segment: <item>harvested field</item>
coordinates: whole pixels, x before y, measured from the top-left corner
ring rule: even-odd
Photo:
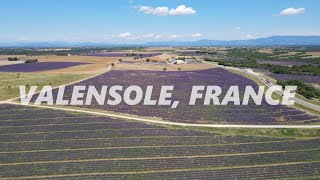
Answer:
[[[3,66],[11,65],[16,64],[21,64],[26,62],[23,61],[12,61],[4,60],[0,60],[0,67]]]
[[[163,53],[148,53],[132,52],[125,53],[115,52],[106,52],[104,53],[87,53],[82,55],[87,56],[92,56],[109,57],[134,57],[145,58],[157,56],[161,55]]]
[[[281,105],[275,106],[268,105],[264,100],[261,106],[251,103],[247,106],[240,106],[229,104],[227,106],[207,105],[203,105],[203,99],[198,100],[195,106],[188,105],[192,86],[199,85],[207,86],[210,85],[219,85],[222,89],[220,102],[231,85],[238,85],[240,90],[240,97],[242,96],[245,86],[252,85],[255,89],[258,87],[256,83],[242,76],[234,74],[221,68],[193,71],[170,71],[166,72],[162,71],[148,71],[138,70],[132,71],[112,71],[98,76],[94,78],[83,81],[75,85],[95,86],[99,92],[103,85],[109,87],[115,85],[121,85],[125,88],[132,85],[137,85],[143,89],[150,85],[154,86],[153,92],[154,94],[153,99],[159,99],[160,89],[162,85],[175,85],[172,100],[175,101],[180,101],[179,105],[175,110],[167,106],[145,106],[142,101],[139,105],[131,106],[127,105],[123,102],[116,106],[104,105],[100,105],[93,99],[91,106],[80,106],[90,109],[98,109],[137,115],[144,116],[159,117],[170,121],[191,123],[220,124],[252,124],[256,125],[261,124],[267,125],[274,124],[301,124],[320,123],[320,118],[317,116],[312,116],[298,110]],[[66,86],[65,97],[71,98],[73,86]],[[54,90],[54,97],[57,93],[57,90]]]
[[[2,104],[0,108],[0,178],[24,179],[29,178],[36,179],[40,178],[77,179],[121,179],[125,178],[132,179],[185,179],[190,178],[197,179],[214,178],[218,179],[281,178],[307,178],[313,176],[319,176],[320,164],[320,139],[316,138],[310,139],[300,139],[247,136],[229,136],[212,133],[189,130],[168,128],[164,127],[84,114],[25,107]]]
[[[61,69],[74,66],[85,65],[85,63],[69,62],[39,62],[35,63],[28,63],[16,64],[12,65],[0,66],[0,72],[29,72],[46,71],[50,70]]]
[[[212,65],[210,65],[202,63],[195,63],[183,64],[177,65],[169,64],[162,62],[155,63],[149,62],[151,63],[143,62],[137,62],[127,61],[129,62],[120,63],[116,65],[113,69],[116,70],[144,70],[159,71],[163,71],[163,68],[167,68],[166,71],[178,71],[178,68],[181,68],[181,71],[200,70],[203,69],[207,69],[212,68]]]
[[[320,56],[320,52],[307,52],[306,55],[310,55],[306,58],[319,58]]]
[[[41,62],[70,62],[81,63],[85,63],[85,65],[69,67],[67,68],[52,70],[39,72],[42,73],[48,73],[53,74],[51,73],[58,74],[62,73],[67,74],[96,74],[101,73],[106,71],[110,65],[112,63],[117,62],[119,58],[112,57],[108,57],[80,56],[32,56],[32,58],[37,59]],[[123,58],[124,60],[127,58]]]

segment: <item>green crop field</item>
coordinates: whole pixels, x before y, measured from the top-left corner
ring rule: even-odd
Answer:
[[[79,74],[46,74],[40,73],[42,74],[34,73],[0,73],[0,101],[12,98],[19,97],[20,93],[19,91],[19,87],[20,85],[31,86],[39,86],[39,91],[45,85],[50,85],[54,87],[57,86],[73,82],[84,78],[90,76],[86,74],[83,75]]]

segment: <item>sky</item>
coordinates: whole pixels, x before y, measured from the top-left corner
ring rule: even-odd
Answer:
[[[320,35],[320,9],[320,0],[195,0],[63,0],[1,0],[0,7],[1,24],[0,29],[0,42],[84,42],[132,43],[138,43],[154,41],[193,41],[201,39],[224,40],[252,39],[277,35]]]

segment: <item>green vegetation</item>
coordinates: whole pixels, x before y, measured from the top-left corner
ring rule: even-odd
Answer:
[[[0,100],[4,100],[17,97],[20,95],[19,88],[20,85],[24,85],[28,87],[35,86],[41,86],[37,89],[39,90],[44,86],[46,85],[57,86],[73,82],[84,78],[88,76],[88,75],[65,74],[48,74],[26,73],[0,73]]]
[[[228,49],[227,52],[227,57],[232,58],[240,58],[248,60],[272,60],[276,61],[279,60],[296,61],[314,64],[320,64],[320,58],[304,58],[310,56],[306,54],[306,51],[298,48],[289,49],[291,48],[276,49],[273,49],[273,53],[263,53],[256,51],[259,49],[253,48],[234,48],[232,49]],[[289,52],[297,52],[293,55],[288,55]]]
[[[38,59],[28,59],[24,62],[27,63],[34,63],[38,62]]]
[[[8,61],[16,61],[21,60],[19,58],[15,57],[8,57]]]
[[[293,80],[281,81],[281,80],[276,83],[284,87],[285,86],[297,86],[297,92],[303,96],[309,99],[316,98],[320,97],[320,91],[313,87],[313,86],[305,84],[302,82],[298,80]]]
[[[256,48],[234,48],[227,50],[227,54],[225,59],[217,59],[205,58],[206,61],[211,61],[218,62],[219,65],[228,66],[238,67],[255,68],[259,68],[268,70],[273,73],[278,74],[285,74],[306,75],[320,75],[320,58],[302,58],[307,56],[304,51],[298,52],[293,56],[281,55],[288,52],[283,50],[278,49],[274,49],[273,53],[262,53],[258,52]],[[281,65],[269,64],[261,64],[258,62],[262,60],[275,61],[284,61],[299,62],[310,63],[310,64],[298,66],[294,65],[290,67]],[[280,55],[282,56],[276,56]]]

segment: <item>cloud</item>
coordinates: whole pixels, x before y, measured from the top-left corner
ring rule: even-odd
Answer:
[[[113,38],[119,38],[123,40],[123,39],[128,40],[151,40],[168,39],[175,39],[181,37],[180,35],[176,35],[174,34],[170,35],[156,34],[152,34],[154,33],[139,35],[135,35],[129,32],[124,32],[126,33],[121,33],[117,35],[112,35]]]
[[[288,8],[280,12],[280,16],[284,16],[293,15],[301,14],[305,13],[305,8]]]
[[[179,6],[175,9],[171,9],[169,12],[170,15],[192,15],[196,13],[196,12],[193,8],[189,7],[186,7],[185,5],[181,5]]]
[[[198,33],[197,33],[190,35],[194,38],[197,38],[202,37],[202,34]]]
[[[241,27],[235,27],[236,30],[241,30]]]
[[[118,36],[118,37],[123,38],[128,38],[132,37],[132,34],[130,32],[126,32],[124,33],[120,33]]]
[[[185,15],[192,15],[196,13],[196,11],[191,7],[187,7],[184,5],[179,5],[178,7],[174,9],[170,9],[167,7],[160,7],[152,8],[154,7],[144,6],[135,7],[133,8],[137,8],[139,12],[142,12],[146,14],[150,14],[160,16],[167,16],[172,15],[170,16]]]

